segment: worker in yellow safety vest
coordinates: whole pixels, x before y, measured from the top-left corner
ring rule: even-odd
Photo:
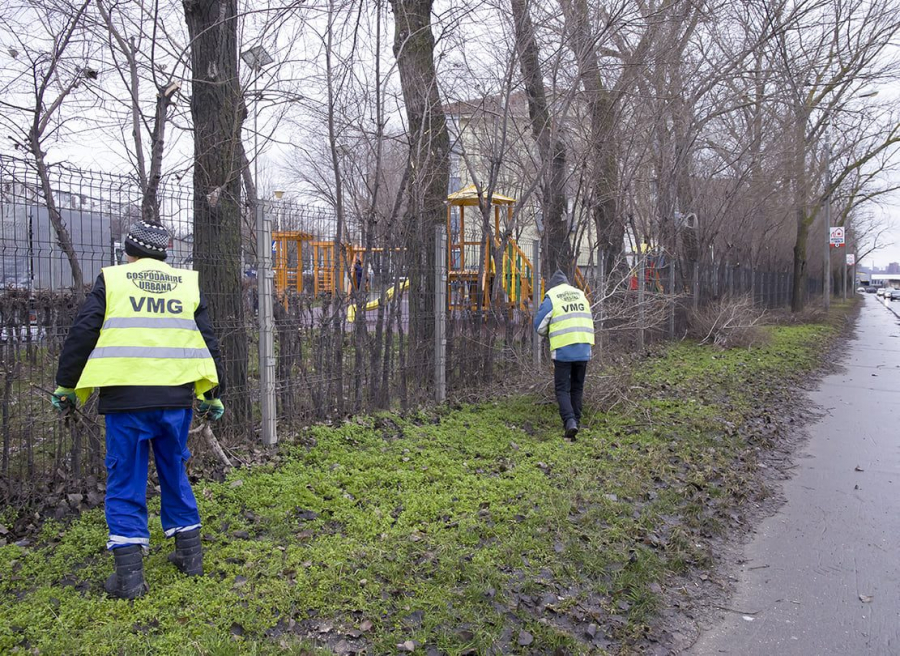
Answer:
[[[60,357],[56,378],[58,386],[51,399],[58,411],[72,411],[79,399],[83,404],[95,388],[99,388],[99,413],[105,415],[107,480],[105,510],[109,533],[107,548],[114,554],[115,570],[104,586],[111,596],[133,600],[148,591],[143,572],[143,551],[149,543],[146,489],[148,474],[148,447],[152,443],[161,494],[161,523],[166,537],[175,537],[175,551],[168,557],[178,570],[190,576],[203,575],[199,512],[184,466],[191,454],[186,446],[195,398],[199,400],[198,414],[217,421],[225,410],[220,398],[222,370],[218,344],[212,329],[205,300],[200,293],[197,271],[172,268],[165,261],[170,238],[165,226],[140,221],[131,228],[124,242],[128,264],[103,268],[69,332]]]
[[[534,319],[534,326],[538,334],[549,337],[551,354],[554,365],[554,382],[556,398],[566,437],[574,440],[579,430],[582,414],[583,394],[587,365],[591,357],[591,348],[594,343],[594,328],[590,305],[583,291],[569,285],[566,275],[558,270],[549,280],[544,300]]]

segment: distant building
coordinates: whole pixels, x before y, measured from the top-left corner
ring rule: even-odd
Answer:
[[[71,266],[65,254],[58,244],[54,230],[51,225],[47,208],[39,203],[0,202],[0,286],[7,288],[59,290],[72,286]],[[84,284],[91,285],[102,267],[115,263],[115,247],[111,237],[109,214],[91,209],[74,209],[61,208],[59,212],[68,230],[75,253],[82,270]]]
[[[888,265],[886,273],[891,274],[900,274],[900,263],[892,262]]]

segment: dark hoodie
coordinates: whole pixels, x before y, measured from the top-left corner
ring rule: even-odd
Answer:
[[[550,278],[547,284],[547,289],[548,291],[553,288],[562,284],[568,284],[568,279],[564,272],[557,270]]]

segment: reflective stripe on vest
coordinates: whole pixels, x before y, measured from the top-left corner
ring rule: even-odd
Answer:
[[[197,326],[193,319],[163,318],[126,317],[107,319],[103,325],[103,329],[118,328],[166,328],[196,330]]]
[[[569,285],[559,285],[546,292],[552,303],[552,313],[548,333],[551,350],[556,350],[568,345],[581,343],[594,344],[594,331],[593,320],[590,310],[589,302],[582,291]]]
[[[85,401],[93,388],[112,386],[177,386],[193,383],[198,395],[216,386],[218,382],[215,364],[194,319],[194,314],[199,304],[199,285],[197,272],[177,269],[157,260],[142,258],[131,264],[103,268],[106,291],[106,313],[97,343],[76,386],[78,397]]]
[[[587,312],[573,312],[560,316],[551,318],[549,325],[552,325],[557,322],[569,319],[576,318],[580,318],[589,320],[593,321],[592,313]]]
[[[88,359],[103,358],[154,358],[177,359],[195,359],[210,358],[211,355],[207,348],[195,349],[172,347],[141,347],[109,346],[110,347],[96,347]]]

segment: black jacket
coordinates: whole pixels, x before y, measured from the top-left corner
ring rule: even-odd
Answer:
[[[97,278],[91,291],[86,298],[69,332],[63,347],[56,376],[57,386],[75,388],[90,355],[96,345],[105,316],[106,306],[105,281],[101,272]],[[195,396],[193,383],[180,386],[113,386],[100,388],[99,413],[104,414],[140,410],[167,408],[191,408]],[[194,316],[195,321],[214,360],[220,385],[204,395],[208,398],[215,398],[223,389],[224,374],[219,347],[212,328],[205,299],[201,294],[199,304]]]

